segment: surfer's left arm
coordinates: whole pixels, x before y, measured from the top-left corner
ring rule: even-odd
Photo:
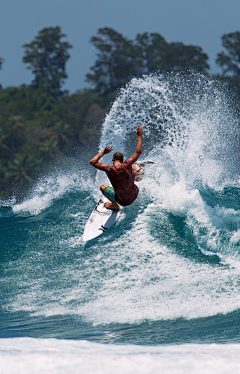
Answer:
[[[91,165],[100,170],[106,171],[107,172],[110,167],[110,166],[101,162],[99,162],[100,158],[104,156],[104,155],[109,153],[114,149],[111,147],[105,147],[105,149],[96,155],[89,161]]]
[[[135,163],[138,159],[142,152],[142,141],[143,127],[140,125],[138,125],[137,128],[137,130],[134,130],[138,137],[136,150],[134,154],[133,154],[128,160],[124,161],[131,165]]]

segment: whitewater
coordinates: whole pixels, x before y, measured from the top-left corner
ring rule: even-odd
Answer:
[[[215,82],[199,75],[156,74],[134,79],[120,91],[103,123],[99,151],[109,145],[129,158],[135,150],[137,139],[134,130],[139,123],[144,127],[142,160],[150,159],[155,163],[146,165],[144,176],[138,184],[140,191],[138,198],[131,206],[125,207],[121,217],[112,228],[96,239],[83,244],[82,237],[85,223],[100,196],[99,184],[108,182],[105,173],[95,171],[87,161],[95,155],[88,150],[76,160],[69,160],[68,164],[40,178],[27,197],[20,203],[13,201],[2,201],[0,209],[1,246],[0,257],[1,274],[0,341],[0,373],[157,373],[230,373],[240,371],[240,348],[240,224],[239,121],[230,99]],[[104,155],[103,162],[111,163],[112,154]]]

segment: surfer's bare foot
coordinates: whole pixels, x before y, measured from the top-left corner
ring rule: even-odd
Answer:
[[[107,202],[103,204],[105,205],[104,206],[109,209],[119,209],[119,205],[115,202]]]

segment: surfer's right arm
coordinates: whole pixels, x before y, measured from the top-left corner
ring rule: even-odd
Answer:
[[[102,170],[106,172],[108,172],[110,168],[110,165],[104,164],[100,162],[99,163],[100,158],[106,154],[110,153],[113,149],[112,147],[104,147],[106,148],[95,156],[89,161],[91,165],[100,170]]]

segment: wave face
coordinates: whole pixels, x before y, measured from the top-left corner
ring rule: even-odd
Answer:
[[[99,185],[107,180],[103,172],[94,173],[85,156],[78,163],[39,180],[29,197],[20,204],[3,202],[0,209],[1,235],[1,272],[2,302],[0,318],[3,326],[1,337],[16,337],[21,336],[83,339],[104,343],[162,344],[179,343],[239,342],[239,333],[236,327],[240,321],[240,291],[239,287],[240,265],[240,199],[239,176],[238,122],[229,100],[214,82],[200,76],[154,75],[132,80],[116,99],[103,125],[100,149],[108,145],[128,157],[135,151],[137,137],[133,131],[139,123],[144,126],[143,151],[142,159],[150,159],[155,162],[146,166],[144,177],[139,183],[140,193],[138,199],[130,206],[125,208],[121,217],[111,229],[96,239],[84,244],[81,239],[86,221],[100,196]],[[104,156],[103,162],[111,163],[111,154]]]

